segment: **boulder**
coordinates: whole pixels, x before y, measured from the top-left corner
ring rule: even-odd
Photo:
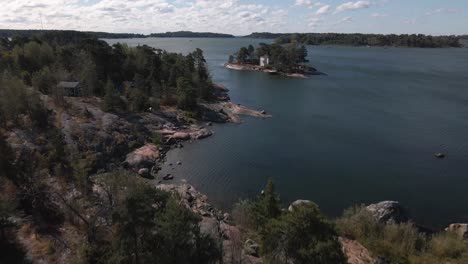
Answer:
[[[391,260],[386,257],[381,256],[377,256],[377,257],[374,263],[372,264],[392,264]]]
[[[143,169],[139,169],[138,172],[139,175],[146,178],[150,176],[150,172],[148,168],[141,168]]]
[[[316,204],[309,200],[297,200],[291,204],[288,208],[288,209],[290,212],[294,211],[294,209],[301,206],[314,205]]]
[[[455,223],[457,224],[452,224],[444,230],[448,231],[446,232],[451,232],[457,234],[457,236],[458,236],[463,239],[468,239],[468,224],[464,223]]]
[[[212,135],[213,133],[209,130],[204,128],[190,134],[190,137],[194,139],[201,139],[206,138]]]
[[[203,234],[211,236],[213,239],[218,240],[220,239],[220,236],[219,223],[216,219],[209,217],[202,217],[202,221],[200,223],[200,232]]]
[[[380,222],[388,224],[397,224],[409,221],[409,215],[406,209],[401,206],[398,201],[384,201],[379,203],[370,205],[365,208]]]
[[[254,241],[250,239],[247,239],[244,244],[244,253],[247,255],[249,255],[257,257],[259,256],[259,244]]]
[[[231,217],[229,213],[224,213],[223,216],[223,221],[227,222],[231,221]]]
[[[130,153],[126,156],[126,159],[123,164],[126,167],[132,168],[138,170],[142,168],[150,168],[155,165],[157,160],[159,157],[159,151],[155,144],[148,144]]]
[[[178,140],[189,140],[191,137],[189,133],[183,132],[177,132],[173,134],[170,138]]]

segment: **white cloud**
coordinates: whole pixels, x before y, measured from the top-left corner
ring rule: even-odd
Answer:
[[[313,1],[312,3],[312,0],[296,0],[295,3],[296,6],[308,6],[312,5]]]
[[[389,16],[387,14],[377,13],[373,13],[372,12],[371,17],[376,18],[380,18]]]
[[[329,13],[330,9],[330,5],[325,5],[323,6],[316,11],[316,15],[321,15]]]
[[[430,15],[443,14],[452,14],[457,13],[460,11],[456,9],[441,8],[439,9],[432,10],[428,12],[426,12],[426,15]]]
[[[357,10],[367,8],[369,8],[371,5],[370,1],[358,1],[354,2],[347,2],[341,5],[336,8],[335,13],[344,12],[342,11]]]
[[[41,19],[44,29],[71,29],[88,31],[128,32],[145,33],[186,30],[219,32],[237,34],[247,34],[253,31],[269,31],[274,32],[287,31],[288,10],[279,7],[256,4],[252,1],[242,0],[192,0],[188,1],[172,0],[92,0],[15,0],[4,3],[0,9],[0,28],[16,28],[41,29]]]

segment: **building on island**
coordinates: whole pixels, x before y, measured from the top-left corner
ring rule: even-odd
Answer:
[[[70,96],[77,97],[81,95],[81,86],[79,82],[69,82],[61,81],[57,86],[57,88],[63,90],[64,97],[65,96]]]
[[[261,56],[260,59],[260,65],[261,67],[265,67],[270,64],[270,61],[269,56],[265,55],[263,56]]]

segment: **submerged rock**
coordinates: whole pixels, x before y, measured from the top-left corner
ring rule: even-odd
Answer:
[[[162,180],[167,180],[165,181],[170,180],[174,179],[174,176],[170,175],[172,174],[168,174],[162,178],[164,179]]]
[[[401,206],[399,202],[395,201],[384,201],[379,203],[370,205],[365,208],[381,223],[393,224],[393,223],[397,224],[409,221],[409,215],[407,210]]]

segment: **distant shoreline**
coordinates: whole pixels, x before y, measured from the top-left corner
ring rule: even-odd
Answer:
[[[362,47],[370,46],[373,47],[397,47],[420,48],[443,48],[452,47],[459,48],[468,47],[468,35],[439,36],[435,36],[419,34],[399,34],[370,34],[352,33],[348,34],[336,33],[282,33],[256,32],[243,36],[236,36],[231,34],[207,32],[202,32],[182,31],[144,34],[130,33],[117,33],[69,30],[43,30],[21,29],[0,29],[0,38],[11,38],[15,36],[30,37],[30,36],[57,32],[65,32],[72,35],[79,33],[86,33],[91,37],[103,39],[121,39],[144,38],[229,38],[229,39],[238,38],[269,39],[281,44],[289,43],[293,39],[305,45],[320,46],[339,46]],[[350,39],[355,39],[357,38],[361,39],[357,42],[350,42]],[[426,41],[433,42],[431,47]],[[391,44],[385,45],[381,43],[389,43]],[[405,39],[402,43],[401,38]]]

